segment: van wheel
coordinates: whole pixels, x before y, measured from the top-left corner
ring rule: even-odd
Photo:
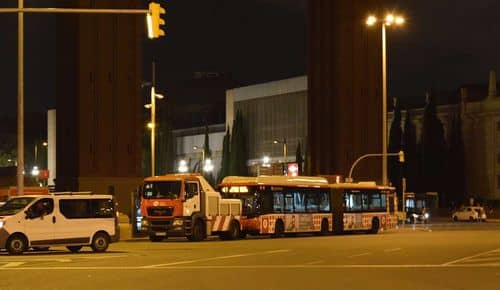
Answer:
[[[20,255],[25,251],[27,250],[28,246],[28,242],[26,238],[22,235],[20,234],[16,234],[8,238],[6,244],[6,248],[10,255]]]
[[[327,235],[328,235],[329,231],[329,226],[328,221],[327,219],[323,219],[321,225],[320,235],[324,236]]]
[[[280,219],[276,221],[275,226],[275,230],[273,235],[272,233],[272,237],[275,238],[279,238],[284,236],[284,225],[282,220]]]
[[[67,249],[73,253],[75,253],[79,252],[82,248],[82,246],[67,246]]]
[[[95,234],[92,241],[91,248],[92,248],[94,252],[105,252],[107,249],[109,245],[109,236],[105,233],[100,232],[96,234]]]
[[[377,234],[379,230],[380,226],[379,219],[377,218],[373,218],[372,222],[372,226],[370,231],[368,232],[371,234]]]
[[[458,221],[458,217],[456,216],[454,216],[453,219],[454,222],[457,222]]]

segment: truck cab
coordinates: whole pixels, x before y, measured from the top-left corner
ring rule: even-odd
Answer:
[[[236,199],[222,199],[220,194],[214,190],[208,182],[200,174],[166,174],[168,175],[150,177],[146,178],[141,188],[141,230],[147,233],[151,241],[158,242],[170,236],[186,237],[190,240],[197,241],[205,239],[208,235],[217,234],[223,238],[233,239],[239,237],[241,228],[239,221],[241,210],[241,201]]]

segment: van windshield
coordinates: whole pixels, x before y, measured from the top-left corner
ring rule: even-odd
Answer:
[[[15,198],[9,199],[4,205],[0,207],[0,216],[4,216],[13,215],[17,213],[23,209],[35,199],[34,197],[17,197]]]
[[[175,199],[179,198],[181,189],[181,181],[159,181],[157,182],[150,182],[145,184],[143,194],[144,199]]]

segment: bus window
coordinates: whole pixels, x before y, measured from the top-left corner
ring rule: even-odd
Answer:
[[[306,208],[305,203],[305,193],[301,192],[295,192],[293,193],[294,203],[294,212],[304,213]]]
[[[285,206],[284,211],[287,212],[292,212],[294,211],[293,204],[293,199],[294,201],[293,194],[291,193],[286,193],[285,196]]]
[[[368,209],[371,211],[385,211],[386,209],[386,198],[385,194],[378,193],[374,193],[369,195],[369,205]]]
[[[279,213],[283,212],[284,202],[283,197],[283,193],[279,192],[273,192],[273,212],[278,213]]]
[[[306,195],[306,212],[311,213],[315,213],[319,212],[319,200],[317,194],[314,192],[308,192]]]
[[[330,210],[330,196],[328,192],[320,192],[319,194],[319,198],[320,202],[319,207],[320,212],[329,212]]]

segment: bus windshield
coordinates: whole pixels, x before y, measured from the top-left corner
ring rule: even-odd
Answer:
[[[151,182],[145,183],[143,193],[143,199],[176,199],[180,197],[181,187],[181,181],[159,181],[155,182]]]
[[[34,200],[34,197],[16,197],[18,198],[13,198],[8,200],[4,205],[0,207],[0,216],[5,216],[12,215],[16,214],[26,207],[29,203]]]

